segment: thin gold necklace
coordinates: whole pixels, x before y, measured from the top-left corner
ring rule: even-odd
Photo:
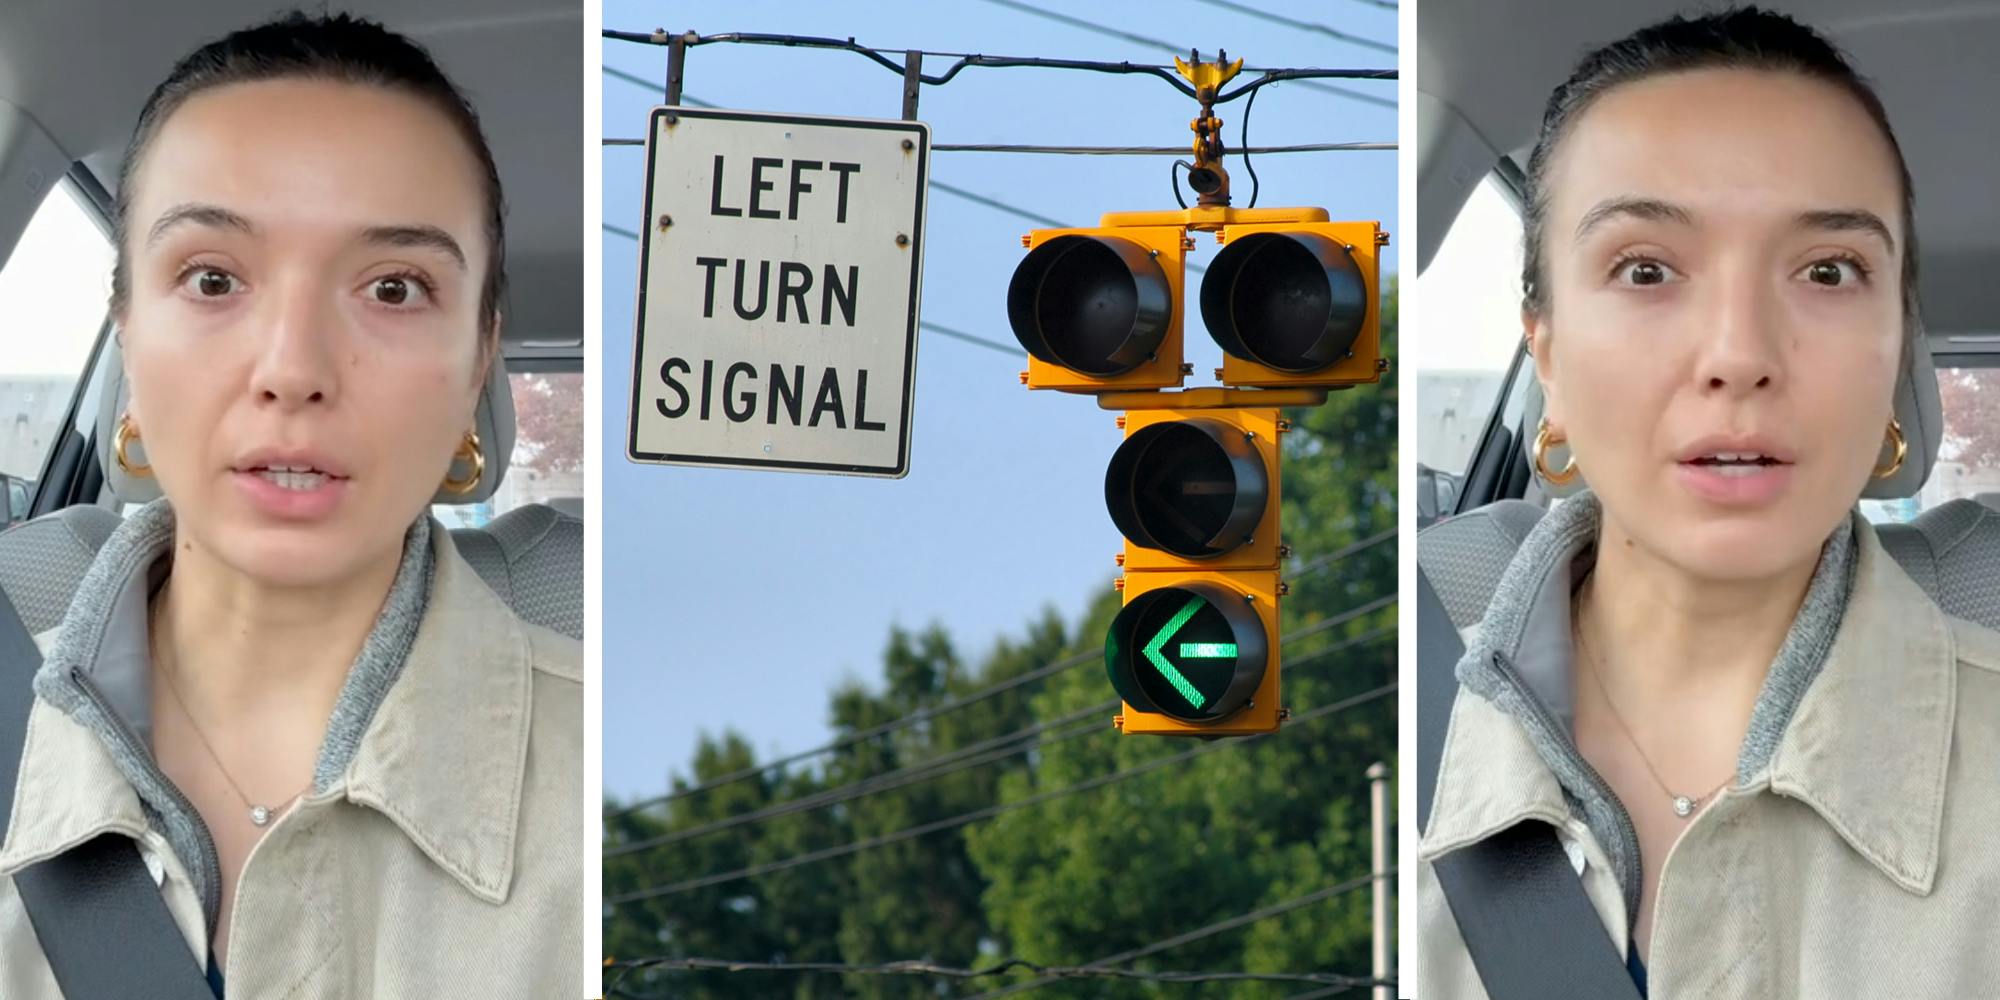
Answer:
[[[158,655],[166,644],[154,641],[154,659],[159,665],[158,673],[165,678],[170,694],[215,767],[248,811],[248,817],[253,825],[259,828],[264,828],[313,787],[311,782],[275,806],[267,806],[253,802],[229,773],[180,694],[173,678],[174,669]],[[164,602],[164,591],[155,599],[149,611],[149,639],[158,635],[159,609]]]
[[[1672,807],[1677,817],[1686,820],[1701,806],[1730,783],[1731,778],[1727,778],[1701,796],[1687,796],[1674,792],[1664,780],[1623,719],[1605,684],[1586,640],[1580,614],[1581,602],[1581,587],[1578,596],[1572,603],[1572,625],[1577,646],[1594,682],[1598,687],[1615,724],[1638,755],[1650,775],[1658,786],[1672,801]]]

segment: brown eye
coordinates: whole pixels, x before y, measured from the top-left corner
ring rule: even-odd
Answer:
[[[230,294],[235,288],[235,280],[228,273],[213,269],[205,269],[197,273],[195,285],[197,293],[204,297],[221,297]]]
[[[1836,261],[1820,261],[1809,265],[1807,272],[1808,281],[1825,286],[1836,287],[1845,284],[1847,276],[1846,269],[1850,266]]]
[[[1643,259],[1629,259],[1619,266],[1614,276],[1626,284],[1634,286],[1653,286],[1667,283],[1673,276],[1673,272],[1665,265],[1655,260]]]
[[[430,292],[420,279],[409,275],[393,274],[376,278],[368,284],[366,295],[381,305],[403,308],[419,308],[429,301]]]

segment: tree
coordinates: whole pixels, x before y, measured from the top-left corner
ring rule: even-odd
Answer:
[[[518,455],[523,457],[514,464],[547,474],[581,472],[583,465],[583,402],[580,376],[554,376],[538,373],[512,375]]]
[[[1942,368],[1936,372],[1945,419],[1946,441],[1953,459],[1969,467],[1990,470],[2000,469],[2000,369]]]

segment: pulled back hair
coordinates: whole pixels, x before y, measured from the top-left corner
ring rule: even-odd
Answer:
[[[496,332],[499,308],[506,289],[504,242],[504,200],[497,169],[474,108],[420,45],[378,23],[342,14],[313,16],[295,10],[272,21],[236,32],[204,45],[180,61],[146,101],[122,163],[113,224],[116,250],[111,303],[114,314],[122,315],[129,302],[131,283],[127,246],[132,200],[148,149],[169,117],[194,95],[231,84],[290,79],[322,80],[376,86],[416,97],[439,111],[460,134],[478,165],[486,210],[487,266],[479,304],[480,332],[488,338]]]
[[[1855,71],[1842,52],[1813,30],[1786,16],[1754,7],[1742,7],[1695,17],[1674,16],[1585,55],[1570,78],[1551,93],[1527,170],[1524,219],[1523,310],[1534,317],[1546,316],[1550,305],[1544,253],[1549,197],[1549,172],[1561,143],[1579,117],[1604,94],[1620,86],[1668,74],[1707,69],[1740,69],[1795,74],[1830,84],[1856,101],[1880,130],[1896,161],[1902,201],[1902,303],[1906,336],[1919,337],[1921,329],[1917,291],[1917,251],[1912,184],[1907,165],[1882,104],[1871,84]]]

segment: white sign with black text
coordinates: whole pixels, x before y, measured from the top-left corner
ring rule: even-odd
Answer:
[[[634,462],[755,468],[893,477],[907,474],[921,283],[930,130],[924,123],[663,107],[651,113],[627,455]]]

